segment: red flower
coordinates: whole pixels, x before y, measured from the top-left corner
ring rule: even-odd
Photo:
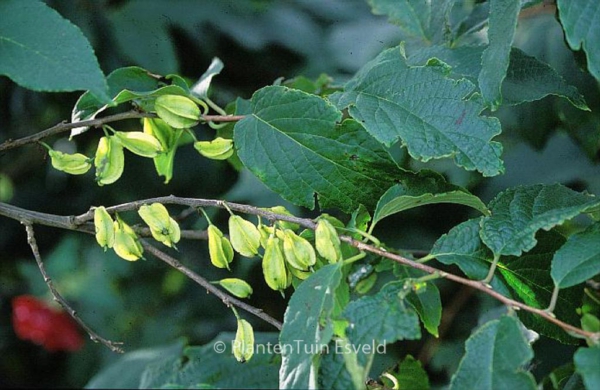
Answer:
[[[80,349],[83,345],[84,341],[78,330],[77,325],[73,320],[66,312],[53,309],[44,302],[32,296],[25,295],[15,297],[12,301],[13,311],[12,321],[14,330],[17,336],[22,339],[31,341],[42,346],[47,350],[52,352],[61,350],[68,351],[75,351]]]

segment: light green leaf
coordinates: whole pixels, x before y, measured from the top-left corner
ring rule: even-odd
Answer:
[[[482,390],[491,389],[536,389],[536,383],[533,375],[525,370],[525,365],[533,358],[533,351],[521,331],[518,320],[511,316],[504,316],[498,320],[488,322],[470,336],[465,345],[466,351],[460,363],[457,371],[452,378],[450,388],[459,390],[472,389]]]
[[[451,203],[460,204],[471,207],[479,211],[485,215],[490,214],[486,206],[479,198],[460,187],[446,182],[443,177],[435,172],[423,170],[412,176],[408,176],[398,184],[390,188],[379,200],[373,218],[373,226],[383,218],[408,209],[429,204],[444,203]]]
[[[438,61],[432,61],[424,66],[409,66],[400,48],[393,48],[385,51],[366,65],[345,85],[343,93],[332,94],[331,98],[340,109],[348,107],[350,115],[363,124],[369,133],[386,146],[390,146],[399,139],[413,158],[424,161],[446,157],[453,157],[457,165],[469,170],[478,170],[485,176],[493,176],[503,172],[503,164],[500,158],[502,146],[490,140],[501,131],[499,121],[495,118],[479,116],[484,107],[479,95],[472,95],[476,85],[465,79],[453,80],[447,77],[450,70],[447,65]]]
[[[546,185],[540,184],[511,188],[501,193],[493,200],[489,204],[492,215],[488,217],[483,217],[480,234],[482,240],[492,251],[496,255],[510,255],[519,256],[522,252],[527,251],[536,245],[535,234],[540,229],[548,230],[557,225],[599,205],[600,201],[596,197],[576,192],[560,184]]]
[[[564,288],[576,285],[592,278],[600,272],[600,221],[592,225],[582,232],[574,234],[568,238],[567,242],[555,253],[552,263],[551,275],[556,285],[560,288]]]
[[[279,388],[285,389],[296,388],[315,388],[320,361],[320,349],[328,344],[333,335],[333,325],[331,317],[335,301],[335,292],[342,278],[341,262],[324,266],[302,283],[296,290],[291,298],[284,317],[284,324],[280,334],[279,343],[287,348],[282,348],[282,359],[279,377]]]
[[[509,57],[517,23],[518,15],[521,7],[520,0],[490,0],[488,38],[489,44],[483,53],[481,62],[482,64],[481,71],[478,77],[479,85],[483,97],[487,104],[491,106],[492,110],[496,110],[502,101],[501,90],[502,82],[506,76],[506,72],[509,65]]]
[[[582,110],[589,110],[584,98],[575,87],[569,84],[549,65],[532,56],[525,54],[522,50],[513,47],[510,52],[510,63],[501,87],[502,105],[514,105],[539,100],[549,95],[554,95],[565,98],[576,107]],[[481,57],[487,45],[449,47],[440,45],[428,47],[412,52],[407,61],[412,65],[423,65],[431,58],[435,57],[452,66],[452,75],[467,77],[471,81],[475,83],[482,69]]]
[[[90,90],[101,102],[108,103],[110,99],[107,93],[107,85],[93,50],[88,41],[79,29],[41,1],[3,0],[0,5],[0,75],[5,75],[23,87],[38,91],[48,91],[52,92]]]
[[[600,388],[600,370],[598,370],[600,359],[600,346],[597,345],[590,348],[579,348],[574,355],[574,361],[576,370],[582,377],[587,389],[596,389]]]
[[[572,49],[577,50],[583,48],[586,54],[588,67],[591,74],[598,80],[600,80],[600,3],[596,0],[558,0],[557,4],[559,12],[559,17],[564,29],[567,41]]]
[[[247,168],[270,188],[292,203],[314,209],[316,193],[321,208],[336,207],[349,213],[362,204],[369,208],[373,208],[377,199],[403,173],[388,154],[356,121],[348,120],[336,127],[336,123],[342,115],[334,106],[317,96],[279,86],[270,86],[257,91],[252,98],[252,113],[236,124],[234,130],[234,142],[241,160]]]

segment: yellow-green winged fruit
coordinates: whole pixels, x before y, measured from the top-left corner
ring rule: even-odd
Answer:
[[[259,224],[258,228],[260,235],[260,244],[263,248],[267,248],[266,247],[269,237],[275,233],[275,231],[274,227],[265,225],[261,223],[262,224]]]
[[[168,124],[174,128],[179,129],[189,128],[197,125],[199,122],[201,114],[198,105],[188,98],[183,96],[175,95],[161,95],[156,98],[155,103],[155,109],[158,116]]]
[[[165,152],[153,158],[154,164],[158,175],[166,177],[164,183],[166,184],[171,180],[173,173],[174,159],[178,145],[178,142],[184,130],[180,129],[175,129],[159,118],[144,118],[144,122],[143,129],[144,133],[149,134],[158,139]]]
[[[289,266],[288,269],[290,271],[291,275],[299,279],[300,280],[304,280],[308,278],[312,273],[313,272],[308,271],[304,271],[296,269],[295,267]]]
[[[287,210],[284,206],[276,206],[268,209],[267,210],[277,214],[293,217],[294,215]],[[298,224],[286,221],[277,221],[277,225],[279,226],[283,229],[288,229],[295,230],[299,229],[300,226]]]
[[[285,229],[283,232],[283,250],[286,261],[294,268],[300,270],[306,270],[316,263],[316,254],[312,245],[305,239],[297,235],[291,229]]]
[[[341,243],[338,235],[332,224],[326,219],[322,218],[317,222],[317,226],[315,230],[315,245],[319,254],[330,263],[335,263],[342,259],[341,249],[340,247]]]
[[[246,298],[250,297],[253,292],[252,288],[246,281],[236,278],[225,278],[227,279],[222,279],[217,283],[220,285],[233,295],[239,298]]]
[[[95,208],[94,213],[95,236],[98,243],[105,251],[109,248],[111,248],[114,246],[115,238],[115,231],[114,222],[112,218],[105,208],[102,206]]]
[[[252,358],[254,350],[254,335],[252,326],[244,319],[238,319],[238,325],[235,339],[233,345],[233,353],[236,359],[237,360],[242,363],[249,361]]]
[[[116,131],[114,134],[122,145],[124,147],[133,153],[143,157],[154,158],[164,151],[162,146],[158,140],[152,135],[142,132],[136,131],[124,132]]]
[[[140,216],[149,227],[151,231],[152,236],[158,241],[169,247],[173,247],[180,239],[180,229],[176,221],[171,218],[165,206],[160,203],[152,203],[154,204],[141,206],[138,212]]]
[[[100,138],[96,152],[94,162],[94,164],[96,171],[95,175],[96,181],[100,186],[111,184],[117,181],[122,175],[124,168],[124,155],[123,148],[120,142],[115,139],[114,136],[105,136]]]
[[[211,262],[215,267],[222,268],[226,268],[230,271],[229,264],[233,259],[234,252],[230,242],[222,233],[217,227],[211,224],[208,228],[209,253]]]
[[[260,246],[260,233],[254,224],[244,219],[238,215],[231,215],[228,222],[230,239],[234,250],[246,257],[255,257],[258,253],[258,249]]]
[[[216,160],[224,160],[232,156],[234,152],[233,143],[232,139],[227,139],[218,137],[211,141],[198,141],[194,143],[194,147],[199,153],[208,158]]]
[[[90,158],[80,153],[68,154],[48,148],[48,152],[51,159],[52,166],[56,169],[72,175],[79,175],[87,173],[91,167],[92,163]]]
[[[117,216],[117,221],[114,222],[115,232],[115,240],[113,248],[120,257],[128,261],[135,261],[143,257],[143,249],[137,235],[129,225],[128,225]]]
[[[270,288],[277,291],[283,291],[288,285],[288,274],[286,269],[284,255],[281,246],[280,239],[272,235],[268,239],[265,250],[262,263],[263,272],[265,281]]]

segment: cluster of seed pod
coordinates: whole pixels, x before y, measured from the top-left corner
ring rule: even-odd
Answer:
[[[98,243],[105,250],[112,248],[118,256],[129,261],[135,261],[143,257],[143,248],[135,231],[117,215],[115,221],[108,212],[104,206],[95,208],[94,213],[95,236]],[[180,229],[177,223],[168,213],[164,205],[155,202],[154,204],[141,206],[138,213],[150,229],[153,238],[169,247],[175,247],[175,245],[180,239]]]
[[[217,267],[230,269],[230,264],[234,257],[234,252],[249,258],[260,256],[262,247],[262,265],[263,275],[266,283],[271,289],[282,292],[291,285],[295,279],[298,283],[305,279],[313,272],[323,264],[336,262],[342,260],[341,245],[336,229],[326,217],[319,218],[314,235],[314,245],[302,235],[311,236],[313,231],[306,231],[297,235],[298,225],[290,222],[279,221],[269,227],[259,222],[258,226],[238,215],[232,213],[228,220],[229,237],[225,236],[218,228],[209,221],[208,234],[210,259],[212,264]],[[276,207],[268,210],[280,214],[291,215],[283,207]]]
[[[121,176],[124,169],[124,148],[139,156],[153,159],[156,170],[159,175],[165,177],[165,184],[172,178],[174,157],[181,137],[185,131],[198,124],[202,115],[198,104],[205,105],[201,100],[195,101],[185,96],[173,95],[162,95],[155,98],[154,109],[159,118],[143,118],[143,131],[117,131],[108,126],[104,126],[105,136],[100,138],[94,158],[90,158],[81,153],[69,154],[54,150],[46,144],[41,144],[47,148],[54,168],[69,174],[78,175],[87,173],[94,165],[96,182],[101,186],[115,183]],[[218,137],[211,141],[196,141],[193,146],[202,155],[208,158],[218,160],[226,160],[234,154],[233,140]]]

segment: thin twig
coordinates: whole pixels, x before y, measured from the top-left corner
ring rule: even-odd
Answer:
[[[237,299],[224,292],[196,273],[183,265],[179,261],[163,252],[152,245],[142,240],[142,244],[145,250],[151,253],[156,257],[181,272],[211,293],[218,297],[227,306],[233,305],[247,312],[256,316],[272,325],[280,331],[282,328],[282,323],[267,314],[263,311]]]
[[[34,256],[41,273],[55,301],[59,303],[64,309],[88,334],[92,341],[102,343],[114,352],[123,353],[123,349],[119,346],[123,344],[122,342],[116,342],[103,338],[93,331],[77,314],[77,313],[68,303],[56,289],[51,279],[48,275],[46,271],[40,255],[34,233],[33,225],[29,223],[24,223],[27,234],[27,241],[32,250]]]

